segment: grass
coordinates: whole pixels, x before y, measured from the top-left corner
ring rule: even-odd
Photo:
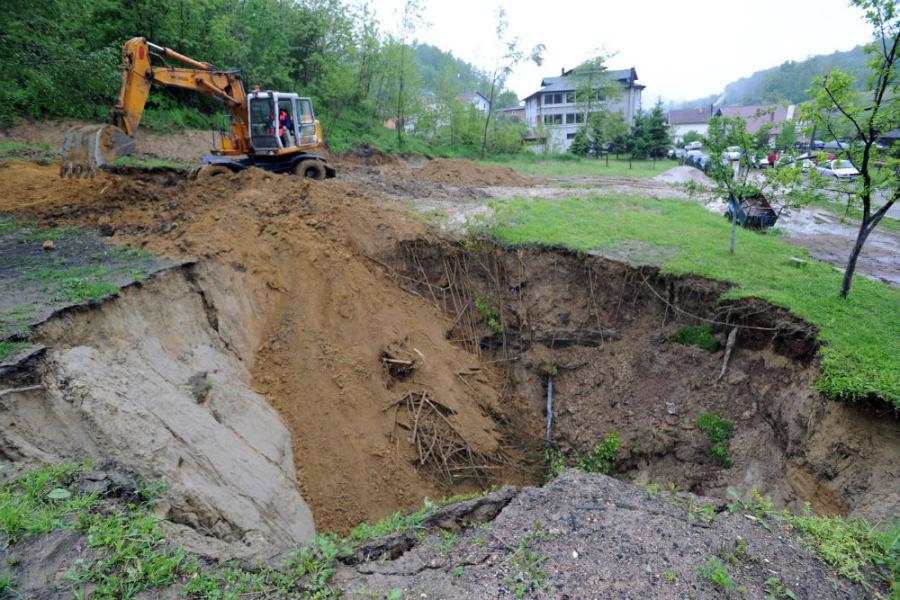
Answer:
[[[491,232],[500,243],[558,245],[584,251],[593,250],[615,254],[636,241],[643,250],[652,245],[673,250],[659,255],[658,263],[664,273],[691,273],[735,284],[722,298],[758,297],[788,309],[819,328],[821,375],[817,383],[818,389],[833,399],[856,400],[879,397],[900,411],[900,291],[861,276],[855,277],[849,299],[838,298],[842,275],[831,266],[809,258],[805,250],[781,241],[777,236],[761,235],[739,227],[737,233],[736,256],[729,256],[728,245],[730,231],[724,219],[698,205],[679,201],[660,201],[631,197],[595,197],[544,201],[514,200],[494,203],[496,223]],[[802,265],[790,260],[797,255],[806,260]]]
[[[673,335],[671,339],[676,342],[685,345],[695,346],[710,352],[715,352],[718,347],[718,343],[713,334],[709,324],[704,324],[697,326],[686,325],[682,327]]]
[[[49,164],[58,160],[60,156],[60,150],[54,149],[49,144],[31,144],[5,141],[0,143],[0,160],[28,160],[44,164]]]
[[[543,177],[612,177],[651,178],[677,165],[677,162],[666,159],[657,161],[647,160],[634,160],[630,167],[627,159],[610,158],[608,166],[605,159],[582,158],[571,155],[564,155],[553,157],[524,153],[519,155],[491,157],[485,163],[507,166],[519,173],[525,175]]]
[[[146,169],[163,169],[186,170],[190,169],[195,165],[164,159],[141,158],[132,156],[123,156],[110,162],[109,165],[123,167],[134,167]]]
[[[517,598],[523,598],[532,593],[548,592],[551,588],[545,583],[549,573],[542,567],[547,557],[532,550],[533,545],[540,542],[546,542],[550,540],[550,534],[544,530],[542,523],[538,520],[532,530],[522,536],[515,547],[510,563],[513,569],[512,573],[502,581],[502,585],[506,587]]]
[[[45,267],[29,273],[25,276],[26,280],[45,282],[52,301],[57,302],[67,301],[77,303],[99,300],[118,291],[119,287],[108,280],[111,274],[110,268],[102,266],[90,266],[71,268]]]
[[[0,363],[16,355],[30,345],[28,343],[18,342],[0,341]]]
[[[29,534],[45,533],[71,525],[71,516],[89,509],[96,502],[93,495],[68,492],[65,488],[79,476],[84,467],[73,465],[53,465],[30,471],[13,481],[4,484],[0,490],[0,530],[6,533],[10,542],[14,542]]]

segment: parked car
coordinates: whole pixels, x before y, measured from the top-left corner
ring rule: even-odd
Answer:
[[[672,158],[682,158],[686,151],[682,148],[673,148],[668,149],[667,153],[667,157]]]
[[[813,157],[807,154],[803,154],[797,157],[783,156],[778,159],[775,164],[775,168],[786,167],[790,167],[799,166],[804,174],[808,173],[810,169],[814,169],[816,166]]]
[[[686,151],[699,150],[703,148],[703,144],[701,142],[697,141],[693,141],[685,145],[685,147],[684,147]]]
[[[730,146],[732,147],[727,147],[723,153],[723,158],[732,161],[740,160],[742,154],[740,146]]]
[[[854,167],[850,161],[837,159],[826,162],[821,166],[817,167],[818,172],[824,176],[830,176],[840,180],[848,180],[852,181],[856,179],[859,174],[858,170]]]
[[[765,169],[769,167],[768,156],[764,154],[762,155],[754,155],[750,157],[750,164],[755,168],[761,169]]]

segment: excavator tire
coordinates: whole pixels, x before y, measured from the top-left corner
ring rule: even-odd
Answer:
[[[321,161],[314,159],[309,159],[298,162],[293,169],[294,174],[299,176],[316,180],[321,180],[326,178],[326,171],[325,167]]]
[[[207,165],[200,168],[196,173],[196,179],[199,180],[204,181],[224,175],[230,174],[232,170],[226,166],[222,165]]]

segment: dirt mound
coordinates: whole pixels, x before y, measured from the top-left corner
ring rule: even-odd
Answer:
[[[368,144],[363,144],[349,151],[343,153],[339,155],[340,161],[351,164],[369,166],[399,166],[403,163],[394,155],[383,152],[375,148]]]
[[[8,184],[0,194],[0,210],[48,224],[108,225],[113,239],[172,256],[204,259],[195,276],[219,335],[252,372],[252,386],[274,405],[292,434],[295,467],[303,495],[312,508],[318,531],[346,530],[362,520],[376,520],[400,508],[413,508],[426,496],[437,497],[480,488],[494,481],[528,482],[534,475],[515,467],[523,458],[507,445],[503,423],[510,403],[501,397],[503,375],[446,338],[447,316],[387,272],[381,264],[395,253],[397,241],[421,234],[422,226],[372,203],[354,184],[338,180],[313,182],[252,169],[203,182],[165,173],[126,177],[104,172],[94,180],[60,181],[54,168],[12,162],[4,171]],[[424,394],[435,404],[432,418],[448,452],[464,448],[473,457],[471,462],[437,461],[416,442],[416,419],[402,403],[406,397]],[[390,360],[408,361],[409,371],[402,376],[391,375]]]
[[[335,578],[341,590],[363,590],[375,597],[390,597],[392,590],[402,589],[406,597],[470,599],[518,597],[539,598],[620,598],[637,599],[730,598],[736,587],[744,598],[770,598],[773,581],[791,592],[780,597],[836,599],[865,597],[867,593],[885,593],[885,585],[879,582],[874,590],[835,576],[802,542],[796,532],[776,521],[760,526],[758,517],[742,511],[732,513],[721,502],[688,494],[643,490],[611,478],[569,470],[542,488],[503,491],[456,507],[450,518],[434,518],[441,530],[424,525],[423,529],[370,542],[372,559],[353,568],[341,567]],[[713,560],[722,565],[720,579],[703,574]]]
[[[415,173],[416,176],[430,181],[457,186],[505,186],[509,187],[534,185],[534,180],[518,174],[509,167],[490,165],[484,165],[464,160],[438,158],[429,162]]]

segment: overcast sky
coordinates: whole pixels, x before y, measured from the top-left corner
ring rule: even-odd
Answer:
[[[858,9],[849,7],[847,0],[746,0],[739,2],[719,0],[581,0],[555,0],[551,2],[483,0],[422,0],[427,25],[416,32],[417,41],[432,44],[484,69],[492,68],[498,54],[495,31],[497,8],[506,7],[510,34],[520,37],[522,47],[529,49],[539,42],[546,46],[543,67],[521,63],[507,83],[522,99],[538,89],[541,77],[559,74],[561,68],[577,67],[578,62],[605,49],[618,54],[608,62],[611,68],[636,67],[640,82],[646,85],[644,106],[660,95],[664,101],[693,99],[722,91],[728,82],[789,60],[800,60],[813,55],[849,49],[870,39],[870,30]],[[397,15],[405,0],[368,0],[378,13],[385,30],[396,29]]]

